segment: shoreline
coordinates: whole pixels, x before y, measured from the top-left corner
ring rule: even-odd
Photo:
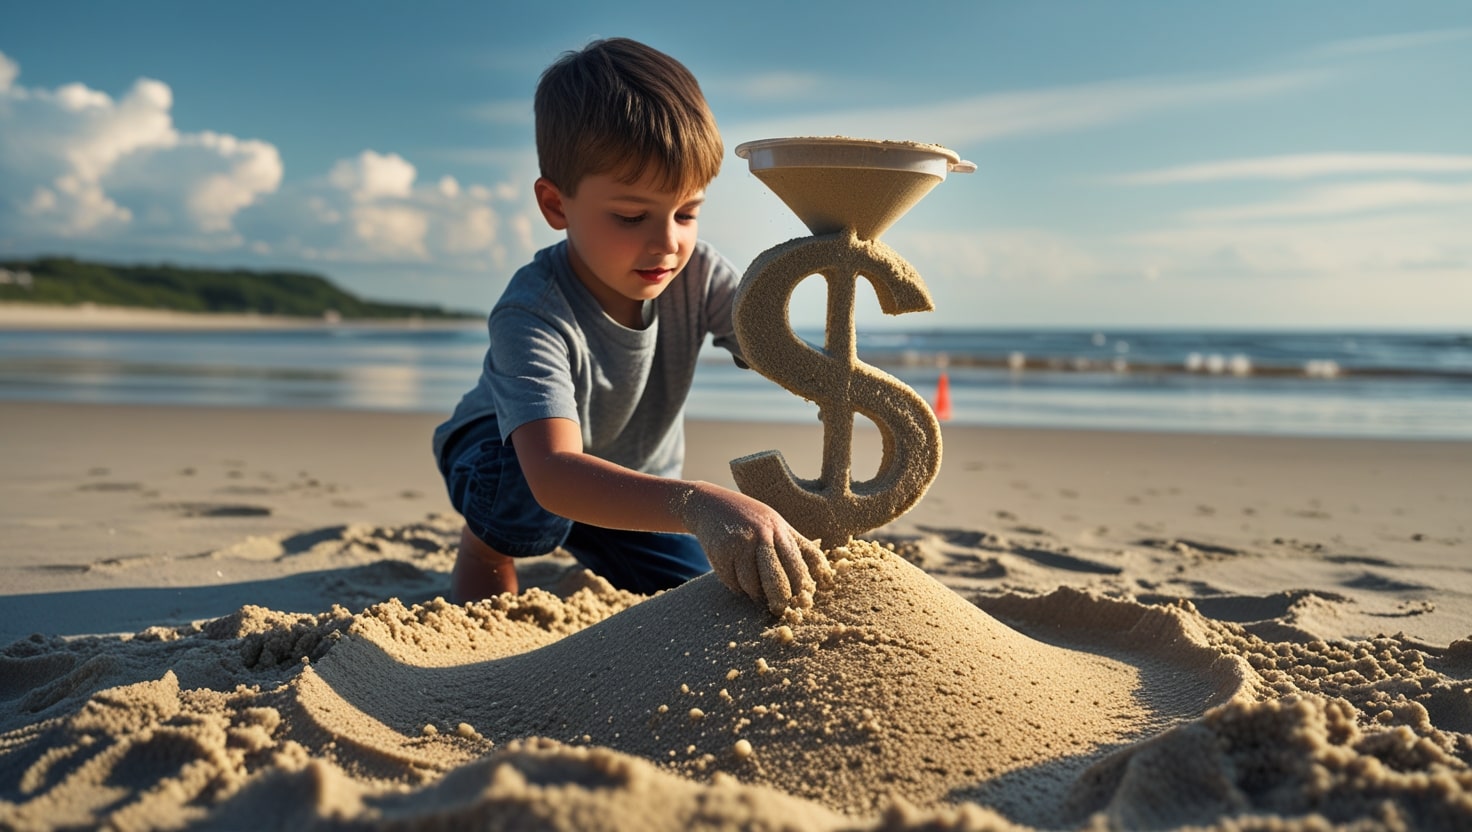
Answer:
[[[874,341],[889,346],[859,353],[861,361],[901,378],[929,401],[948,378],[955,424],[1227,434],[1472,440],[1472,425],[1461,414],[1472,402],[1472,354],[1450,342],[1384,342],[1361,348],[1361,360],[1348,357],[1355,339],[1348,334],[1321,345],[1297,336],[1258,341],[1240,348],[1277,359],[1242,358],[1246,376],[1227,372],[1233,339],[1204,344],[1186,336],[1153,340],[1143,335],[1076,332],[1066,337],[1000,335],[979,330],[962,335],[913,332]],[[335,324],[309,319],[118,311],[38,310],[0,306],[0,397],[18,400],[151,402],[451,410],[482,369],[485,321],[363,320]],[[685,412],[692,417],[809,422],[813,407],[757,375],[737,369],[716,347],[704,354]],[[1126,346],[1132,363],[1121,370],[1101,364],[1096,353],[1113,351]],[[1015,371],[998,364],[1013,346],[1030,350]],[[1307,359],[1323,377],[1288,369]],[[6,310],[22,323],[6,327]]]
[[[1063,425],[1022,425],[1007,423],[980,424],[965,420],[947,420],[941,424],[944,431],[988,431],[1025,434],[1075,434],[1112,436],[1177,437],[1203,439],[1367,443],[1446,445],[1453,448],[1472,447],[1472,440],[1453,436],[1389,435],[1350,435],[1335,433],[1303,433],[1238,430],[1209,430],[1163,427],[1157,428],[1105,425],[1082,427]],[[333,413],[426,418],[444,420],[453,408],[431,409],[414,407],[398,408],[367,406],[330,407],[318,404],[246,403],[95,401],[76,401],[57,398],[0,398],[0,410],[9,405],[71,407],[114,407],[126,409],[162,408],[223,412],[236,411],[329,414]],[[708,425],[715,429],[722,425],[771,429],[777,431],[790,429],[805,430],[813,424],[809,419],[727,418],[699,415],[685,417],[686,427]]]
[[[1284,334],[1292,335],[1339,334],[1439,336],[1472,339],[1472,329],[1447,326],[1390,326],[1371,324],[1268,326],[1217,324],[1177,326],[1154,323],[1099,325],[1079,324],[948,326],[914,328],[901,322],[881,322],[866,326],[867,333],[880,337],[891,334],[946,334],[955,332],[1044,333],[1130,332],[1164,334],[1195,333],[1242,333],[1263,335]],[[319,319],[249,313],[213,313],[112,306],[85,303],[71,305],[0,301],[0,329],[30,327],[29,319],[34,319],[36,328],[66,328],[74,320],[79,327],[91,322],[128,319],[130,324],[145,328],[151,325],[166,326],[187,319],[200,319],[205,328],[220,323],[231,325],[278,324],[283,326],[318,325]],[[460,319],[420,319],[425,322],[477,324],[485,322],[482,316]],[[411,320],[405,318],[348,320],[340,323],[347,324],[363,321],[390,323]],[[795,329],[805,333],[822,333],[821,324],[815,322]]]
[[[484,318],[444,319],[404,318],[335,320],[249,313],[207,313],[84,304],[72,306],[0,302],[0,331],[59,331],[74,330],[97,331],[117,330],[138,331],[154,330],[169,331],[296,330],[326,328],[356,328],[453,329],[484,325]]]

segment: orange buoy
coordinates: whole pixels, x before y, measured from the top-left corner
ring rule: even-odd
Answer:
[[[950,397],[948,375],[942,372],[939,378],[937,391],[935,399],[934,409],[937,419],[941,421],[950,420],[952,413],[952,409]]]

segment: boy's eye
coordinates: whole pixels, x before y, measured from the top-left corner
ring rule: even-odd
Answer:
[[[613,215],[618,223],[630,225],[639,224],[648,218],[648,214],[644,213],[636,215],[625,215],[614,212]],[[675,214],[676,221],[683,223],[696,221],[698,217],[697,214],[689,212],[683,212]]]

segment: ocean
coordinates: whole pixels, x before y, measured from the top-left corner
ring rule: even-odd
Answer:
[[[1081,329],[1015,330],[860,331],[859,358],[891,373],[934,403],[942,374],[947,379],[953,424],[976,425],[1422,439],[1472,439],[1472,333],[1093,330]],[[0,331],[0,400],[331,408],[447,412],[478,376],[486,338],[482,324],[461,326],[385,327],[347,325],[237,331]],[[687,408],[690,418],[816,422],[817,408],[755,373],[737,368],[723,351],[710,347],[704,355]],[[821,344],[822,332],[801,332],[804,339]]]

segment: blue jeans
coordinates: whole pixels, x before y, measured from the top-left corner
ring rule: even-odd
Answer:
[[[614,587],[642,594],[668,589],[710,571],[709,561],[694,535],[629,531],[580,524],[545,510],[534,498],[512,446],[502,442],[495,418],[470,425],[448,443],[439,464],[453,506],[463,516],[470,532],[496,551],[514,558],[547,554],[560,545],[584,566],[608,580]]]

